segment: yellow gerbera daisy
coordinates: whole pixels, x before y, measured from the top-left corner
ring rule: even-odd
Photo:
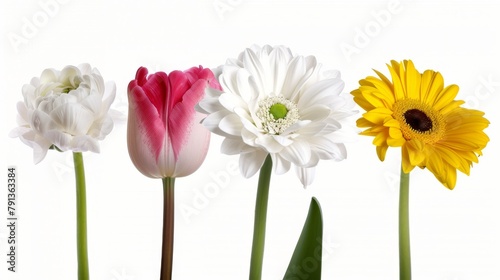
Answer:
[[[442,76],[439,72],[428,70],[420,74],[415,68],[411,60],[401,62],[391,61],[391,65],[387,65],[391,75],[392,83],[386,76],[375,70],[378,77],[370,76],[359,81],[361,87],[351,92],[357,104],[367,111],[357,122],[357,127],[368,128],[360,134],[375,137],[374,142],[379,159],[383,162],[388,147],[402,147],[402,168],[405,173],[409,173],[416,166],[430,170],[440,182],[450,189],[455,187],[457,169],[464,173],[469,175],[472,162],[478,163],[478,157],[490,139],[483,131],[489,124],[488,120],[483,117],[484,113],[480,111],[459,107],[465,102],[460,100],[454,100],[459,90],[458,85],[450,85],[444,88],[444,81]]]

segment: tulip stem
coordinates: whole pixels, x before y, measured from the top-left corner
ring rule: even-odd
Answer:
[[[78,280],[89,280],[89,275],[88,251],[87,249],[87,226],[86,203],[86,191],[85,174],[82,152],[74,152],[73,155],[75,174],[76,184],[76,196],[77,230],[77,251],[78,273]]]
[[[168,177],[162,179],[163,181],[164,206],[163,211],[163,232],[162,251],[161,272],[160,276],[160,280],[168,280],[172,279],[173,256],[174,234],[174,192],[175,178]]]
[[[269,189],[272,167],[272,160],[269,154],[260,170],[255,210],[254,228],[251,259],[250,268],[250,280],[261,280],[263,261],[265,239],[266,223]]]
[[[411,280],[411,267],[410,244],[409,219],[409,173],[405,173],[401,168],[400,183],[400,190],[399,213],[399,246],[400,276],[400,280]]]

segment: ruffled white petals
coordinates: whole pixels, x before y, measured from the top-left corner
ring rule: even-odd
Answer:
[[[87,64],[76,66],[68,66],[60,71],[53,69],[45,69],[39,78],[34,77],[29,84],[24,85],[22,89],[24,101],[17,104],[18,114],[17,122],[19,126],[11,132],[10,136],[20,138],[22,142],[33,148],[35,164],[40,162],[45,156],[49,148],[53,145],[63,151],[81,152],[86,151],[99,152],[99,144],[97,140],[101,140],[112,131],[113,124],[108,111],[114,99],[116,92],[116,87],[113,82],[105,83],[98,71]]]
[[[287,48],[282,46],[272,47],[267,45],[262,47],[254,46],[245,50],[235,59],[228,59],[225,65],[217,68],[217,76],[222,87],[222,93],[207,89],[207,95],[198,105],[197,110],[208,115],[202,122],[209,130],[226,138],[223,142],[221,151],[226,154],[240,154],[240,168],[245,178],[254,175],[262,165],[267,155],[271,155],[275,173],[284,174],[294,165],[301,182],[308,186],[314,179],[314,168],[320,160],[329,159],[340,160],[346,157],[345,146],[335,139],[339,131],[343,131],[343,120],[354,114],[354,102],[349,102],[341,93],[345,85],[338,71],[330,71],[325,76],[320,70],[320,65],[313,56],[296,56]]]
[[[69,104],[65,106],[61,106],[55,109],[50,113],[50,117],[53,122],[58,126],[64,128],[65,132],[72,135],[82,135],[87,133],[92,124],[94,120],[94,114],[89,110],[80,104]]]

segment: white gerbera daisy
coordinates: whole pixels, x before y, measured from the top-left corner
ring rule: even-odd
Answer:
[[[240,154],[240,170],[245,177],[251,177],[260,169],[267,155],[271,156],[275,173],[285,174],[293,164],[300,180],[304,186],[311,184],[314,178],[314,168],[320,160],[332,159],[339,161],[346,158],[346,150],[341,138],[337,138],[337,133],[342,127],[340,121],[355,113],[350,97],[341,95],[344,84],[338,71],[329,72],[329,78],[321,72],[314,56],[294,56],[288,48],[282,46],[272,47],[267,45],[263,47],[254,46],[242,52],[237,59],[229,59],[226,64],[216,69],[215,73],[223,89],[222,91],[209,88],[205,97],[198,105],[198,110],[208,115],[202,122],[210,131],[225,137],[221,149],[224,154]]]

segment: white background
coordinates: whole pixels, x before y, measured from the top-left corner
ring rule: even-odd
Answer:
[[[50,0],[22,1],[6,0],[1,2],[1,115],[0,228],[0,279],[76,280],[75,215],[75,196],[71,154],[51,151],[41,163],[33,165],[31,148],[6,135],[16,126],[16,103],[22,99],[21,87],[45,68],[57,68],[87,62],[99,69],[105,80],[114,80],[117,86],[117,98],[112,108],[127,113],[126,87],[139,66],[146,66],[153,72],[189,68],[193,66],[216,67],[253,44],[287,45],[297,54],[316,56],[326,69],[339,69],[346,83],[345,94],[357,87],[358,80],[372,74],[372,68],[387,73],[385,66],[390,60],[412,59],[418,70],[433,69],[442,72],[446,84],[456,83],[461,87],[458,98],[467,100],[467,106],[484,111],[491,124],[486,131],[491,139],[479,163],[472,168],[470,177],[460,174],[454,191],[447,190],[426,170],[415,170],[411,175],[410,212],[414,279],[435,280],[500,279],[500,189],[497,183],[499,147],[498,133],[500,80],[499,3],[494,1],[274,1],[240,0],[112,1]],[[263,279],[273,280],[282,278],[302,227],[312,195],[320,200],[324,218],[323,279],[398,279],[397,226],[399,150],[389,150],[385,163],[378,161],[371,138],[360,136],[348,145],[348,159],[342,162],[320,162],[314,184],[304,191],[294,173],[272,177]],[[132,165],[126,149],[126,122],[122,120],[102,143],[100,154],[84,153],[87,178],[90,275],[95,280],[146,280],[159,278],[161,239],[162,192],[161,181],[144,177]],[[205,164],[193,176],[176,180],[176,211],[174,279],[248,279],[248,274],[257,178],[243,179],[234,169],[238,157],[219,154],[221,138],[214,135]],[[18,273],[7,272],[6,175],[10,164],[18,168]]]

